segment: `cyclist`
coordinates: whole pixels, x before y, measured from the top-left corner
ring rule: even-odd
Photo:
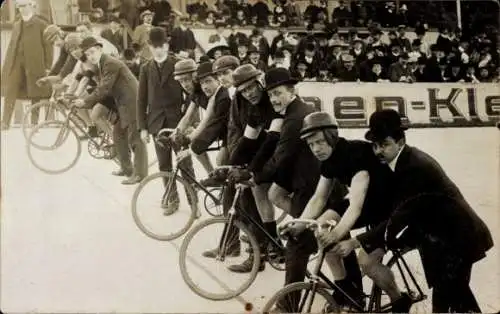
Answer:
[[[214,169],[206,152],[211,144],[215,141],[219,139],[223,141],[223,143],[216,160],[217,165],[223,165],[227,163],[228,158],[226,145],[227,133],[227,126],[231,101],[228,91],[225,87],[221,86],[213,70],[212,62],[204,62],[199,65],[197,71],[197,78],[203,92],[208,98],[205,114],[197,127],[189,134],[185,135],[190,143],[190,150],[186,150],[179,153],[177,159],[181,160],[193,153],[209,174]],[[177,130],[174,134],[181,134]]]
[[[71,57],[78,60],[71,74],[62,81],[69,86],[65,93],[69,94],[73,94],[78,97],[85,97],[84,93],[90,94],[97,85],[98,80],[97,75],[98,70],[96,65],[90,63],[81,50],[80,45],[84,38],[78,33],[71,33],[66,36],[65,41],[65,45]],[[112,136],[112,128],[110,123],[116,123],[117,117],[117,110],[113,97],[107,97],[100,102],[93,106],[90,110],[86,109],[80,109],[79,115],[89,126],[88,131],[89,137],[96,137],[98,133],[97,127],[111,138]],[[109,50],[103,48],[104,53],[113,52],[113,49]]]
[[[153,27],[149,33],[149,48],[153,57],[152,59],[145,62],[141,67],[139,78],[139,86],[137,102],[137,110],[138,126],[140,130],[141,136],[144,142],[149,142],[149,134],[153,134],[155,138],[162,128],[171,128],[175,127],[183,116],[182,107],[182,90],[172,73],[178,60],[175,56],[169,53],[169,45],[166,31],[160,27]],[[155,149],[160,171],[169,172],[172,170],[172,151],[177,152],[177,148],[163,146],[155,141]],[[174,183],[172,186],[172,192],[168,195],[168,199],[161,199],[161,206],[164,210],[164,215],[171,215],[179,209],[179,197],[177,191],[177,187]],[[183,161],[186,170],[191,174],[194,174],[191,157]],[[164,178],[164,185],[168,185],[168,180]]]
[[[118,175],[130,176],[121,183],[128,185],[139,183],[147,174],[148,169],[147,160],[147,152],[145,144],[141,140],[137,124],[136,105],[138,84],[137,80],[128,67],[121,61],[103,53],[101,44],[94,37],[86,37],[81,44],[81,48],[89,61],[98,67],[98,72],[101,78],[97,86],[91,94],[84,98],[80,98],[74,101],[75,105],[82,108],[91,108],[97,103],[103,101],[106,97],[111,97],[115,100],[119,114],[119,123],[116,123],[113,128],[113,138],[117,151],[118,157],[121,163],[121,169],[113,174]],[[134,153],[134,162],[131,161],[130,150]]]
[[[365,135],[366,139],[372,142],[374,152],[380,160],[393,174],[390,178],[391,196],[394,200],[393,204],[397,207],[389,219],[363,234],[359,235],[354,239],[340,243],[333,249],[341,254],[345,254],[357,247],[370,251],[385,245],[386,240],[392,242],[396,235],[406,229],[411,235],[405,237],[402,244],[416,245],[419,250],[428,284],[433,288],[432,304],[434,313],[452,312],[456,313],[481,312],[477,302],[470,288],[469,283],[473,264],[485,257],[485,253],[493,246],[491,235],[487,227],[470,206],[456,186],[432,157],[416,148],[406,145],[405,129],[398,113],[393,110],[382,110],[371,115],[369,123],[370,130]],[[404,202],[407,206],[398,206]],[[443,229],[443,221],[447,226]]]
[[[338,224],[331,232],[320,235],[320,239],[326,246],[340,241],[349,234],[351,229],[374,225],[386,219],[390,213],[389,195],[386,184],[389,174],[388,170],[381,166],[372,150],[370,142],[347,140],[339,136],[334,119],[328,113],[319,112],[308,115],[304,120],[304,126],[301,132],[301,137],[306,141],[316,158],[321,161],[321,175],[314,194],[309,201],[300,218],[315,219],[321,215],[329,197],[334,181],[337,180],[350,187],[349,196],[349,204],[345,208],[339,207],[327,211],[330,217],[336,217]],[[358,258],[363,271],[383,290],[388,294],[391,300],[393,312],[408,312],[411,302],[407,293],[402,294],[395,282],[394,276],[390,269],[381,263],[384,253],[383,249],[376,249],[368,253],[361,248]],[[360,291],[359,287],[353,287],[352,283],[344,281],[340,278],[335,278],[340,285],[348,291]],[[298,226],[295,232],[299,232],[303,226]]]

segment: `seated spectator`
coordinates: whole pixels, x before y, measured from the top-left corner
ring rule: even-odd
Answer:
[[[285,45],[294,45],[297,43],[295,38],[290,34],[286,26],[288,25],[283,25],[279,27],[278,31],[278,35],[274,37],[270,47],[270,51],[269,51],[271,55],[275,53],[278,49],[283,47]]]
[[[455,58],[451,60],[450,59],[449,67],[446,69],[445,76],[446,77],[448,82],[458,82],[463,81],[464,76],[463,65],[459,59]]]
[[[290,26],[291,25],[296,26],[303,25],[302,19],[302,15],[300,9],[300,8],[296,0],[286,0],[286,2],[284,6],[285,13],[287,17]]]
[[[366,3],[362,0],[356,0],[350,2],[351,11],[352,19],[352,25],[358,27],[363,27],[367,25],[368,17],[368,11],[366,5]]]
[[[387,60],[386,67],[388,67],[394,63],[398,62],[400,59],[400,55],[404,54],[403,53],[401,47],[397,44],[392,44],[394,45],[390,46],[390,52],[386,57],[386,62]]]
[[[375,60],[375,52],[373,48],[369,47],[367,47],[366,52],[366,58],[360,64],[359,62],[360,79],[361,81],[365,81],[368,79],[366,79],[368,75],[372,70],[372,65]],[[381,62],[382,62],[382,58],[377,58],[378,60],[376,61]]]
[[[280,24],[278,22],[276,16],[272,15],[268,15],[268,21],[267,23],[268,27],[273,28],[278,28]]]
[[[240,26],[246,26],[248,23],[249,19],[249,15],[246,14],[244,10],[240,8],[236,13],[235,23]]]
[[[331,77],[330,73],[327,68],[327,64],[325,63],[321,63],[320,66],[319,72],[317,78],[316,76],[316,81],[319,82],[329,82],[331,81]]]
[[[261,55],[260,51],[254,46],[252,44],[248,50],[248,58],[246,63],[252,64],[254,67],[262,71],[263,72],[267,71],[267,63],[262,60],[261,59]]]
[[[402,48],[403,52],[410,52],[411,48],[411,44],[410,40],[406,37],[406,25],[399,25],[398,28],[398,32],[396,40],[398,43]]]
[[[410,57],[411,58],[415,58],[417,59],[423,56],[425,57],[425,55],[421,50],[421,43],[419,39],[416,39],[412,42],[411,49],[408,53]]]
[[[350,51],[350,53],[355,59],[355,63],[358,65],[366,59],[366,57],[363,44],[363,40],[358,38],[353,41],[353,47]]]
[[[289,69],[290,65],[289,61],[288,64],[285,63],[286,59],[285,60],[285,55],[281,49],[278,49],[272,56],[272,62],[269,68],[269,69],[276,68],[282,68]]]
[[[340,67],[342,63],[342,52],[343,44],[337,43],[332,45],[332,49],[333,48],[331,53],[327,58],[326,60],[328,64],[328,68],[331,73],[336,73],[337,71]]]
[[[316,45],[313,43],[308,43],[303,53],[299,53],[297,58],[299,62],[303,62],[306,66],[307,67],[306,71],[308,75],[307,76],[311,78],[313,78],[317,76],[319,72],[319,66],[321,62],[321,58],[317,55],[316,50]]]
[[[382,62],[378,59],[376,58],[369,62],[371,66],[365,80],[362,81],[369,82],[389,82],[386,71],[384,70],[382,66]]]
[[[240,60],[240,64],[243,64],[248,62],[248,56],[249,42],[246,40],[240,40],[237,45],[237,52],[236,57]]]
[[[307,71],[308,68],[304,61],[297,61],[294,66],[292,64],[292,70],[291,72],[293,77],[300,81],[311,81],[315,78],[311,73]]]
[[[347,27],[351,26],[351,13],[345,4],[345,0],[341,0],[338,2],[339,6],[334,9],[332,13],[332,21],[336,26],[341,27]]]
[[[167,26],[172,12],[172,8],[168,0],[153,0],[149,8],[152,12],[156,12],[155,13],[152,24],[155,26]]]
[[[205,0],[198,0],[198,1],[192,4],[188,4],[186,10],[186,11],[189,15],[194,16],[198,18],[198,21],[202,21],[206,19],[207,17],[208,9],[208,5]]]
[[[360,74],[358,69],[355,65],[354,58],[353,56],[348,54],[344,54],[342,57],[342,64],[338,72],[334,77],[333,81],[348,82],[353,82],[360,81]]]
[[[372,40],[373,40],[370,46],[374,48],[378,47],[382,47],[381,48],[380,50],[385,54],[387,53],[387,45],[381,41],[381,37],[383,34],[382,29],[381,31],[378,27],[376,30],[375,28],[371,34]]]
[[[221,19],[225,21],[229,20],[231,17],[231,12],[230,7],[226,4],[224,0],[216,0],[214,7],[215,7],[217,16]]]
[[[283,7],[284,3],[285,2],[275,1],[275,5],[272,16],[273,18],[274,23],[278,25],[277,27],[281,27],[282,25],[283,24],[288,22],[288,18],[285,11],[284,6]]]
[[[390,81],[393,82],[400,82],[411,83],[415,81],[411,68],[408,64],[409,60],[409,57],[407,53],[403,53],[399,56],[399,60],[390,65],[388,72]]]
[[[448,61],[446,58],[441,58],[438,63],[439,69],[439,74],[438,78],[439,82],[445,82],[449,79],[448,78],[446,75],[446,70],[448,67],[449,62]]]
[[[317,39],[318,43],[317,50],[318,57],[322,60],[326,60],[326,59],[329,54],[330,48],[328,45],[328,35],[325,33],[320,33],[322,34],[318,34]]]
[[[471,83],[480,83],[480,82],[476,76],[476,69],[473,64],[468,64],[467,67],[466,73],[464,77],[464,82]]]
[[[490,67],[482,67],[480,68],[479,69],[479,75],[478,80],[481,82],[490,82],[491,80],[491,78]]]
[[[215,25],[216,21],[216,13],[213,11],[209,11],[207,12],[207,16],[203,21],[203,23],[207,25]]]
[[[314,0],[309,0],[309,3],[305,10],[303,14],[303,20],[308,22],[310,24],[315,24],[318,18],[319,8],[316,5]]]
[[[233,55],[238,55],[238,46],[240,42],[244,42],[246,46],[248,42],[248,38],[246,34],[239,31],[239,26],[235,21],[231,21],[230,26],[231,32],[227,39],[227,42],[230,48]]]
[[[250,8],[250,15],[251,17],[256,19],[254,24],[252,25],[257,25],[257,23],[260,25],[266,25],[268,20],[268,16],[270,13],[270,11],[267,4],[264,0],[257,0]]]
[[[427,73],[426,70],[425,71],[427,61],[425,57],[421,56],[417,61],[417,65],[413,72],[413,76],[414,76],[416,82],[427,82],[428,80],[426,76]]]
[[[213,45],[221,45],[228,46],[227,40],[226,39],[224,35],[225,28],[227,24],[223,22],[217,22],[215,25],[216,34],[210,35],[208,42]]]
[[[225,45],[221,45],[217,43],[216,43],[213,45],[207,50],[206,55],[210,57],[212,60],[216,60],[217,59],[223,55],[227,55],[231,54],[231,50],[229,46]]]
[[[452,38],[451,36],[449,27],[445,26],[446,27],[441,27],[439,30],[439,34],[435,44],[436,44],[437,48],[441,49],[446,54],[448,54],[452,49]]]
[[[267,67],[269,56],[269,54],[270,48],[266,38],[262,35],[262,30],[261,30],[257,28],[252,31],[250,38],[251,43],[250,44],[250,45],[256,48],[260,53],[260,60],[262,60],[266,65]]]
[[[184,18],[180,18],[178,17],[175,22],[175,26],[171,33],[170,46],[170,50],[183,58],[194,58],[194,53],[196,46],[196,42],[193,31],[189,28],[187,26],[188,21]]]

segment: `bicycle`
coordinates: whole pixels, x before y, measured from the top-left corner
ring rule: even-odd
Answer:
[[[325,257],[325,248],[318,242],[318,257],[312,272],[307,271],[306,276],[306,281],[293,283],[287,285],[274,294],[264,306],[261,312],[268,313],[337,313],[342,310],[347,312],[364,313],[381,313],[390,312],[392,305],[383,291],[374,284],[369,295],[363,293],[365,300],[368,298],[368,302],[362,304],[329,279],[321,270]],[[411,308],[417,313],[431,313],[431,307],[429,302],[422,302],[429,299],[417,281],[416,277],[403,256],[415,250],[391,249],[392,255],[385,264],[390,268],[396,265],[398,273],[395,274],[397,284],[401,289],[401,282],[404,286],[403,292],[407,292],[410,296],[412,305],[419,302],[422,308],[417,309]],[[290,221],[285,224],[285,229],[288,224],[303,223],[311,230],[322,229],[316,220],[296,219]],[[347,310],[341,308],[334,298],[331,291],[335,291],[342,297],[350,303]],[[313,303],[318,300],[318,296],[323,297],[321,302]]]
[[[238,213],[236,213],[236,204],[243,190],[251,186],[250,181],[244,181],[236,185],[236,193],[231,207],[226,217],[216,217],[205,220],[191,229],[186,235],[182,243],[179,254],[179,261],[182,277],[191,290],[200,296],[212,300],[227,300],[237,296],[247,290],[256,278],[262,258],[268,262],[271,266],[277,270],[285,270],[282,259],[285,249],[283,244],[268,233],[261,224],[246,212],[243,208],[239,208]],[[222,235],[218,241],[218,256],[214,259],[208,259],[201,264],[196,262],[197,266],[204,269],[203,273],[206,274],[222,288],[223,292],[213,292],[198,286],[194,279],[202,275],[190,275],[187,269],[187,261],[194,262],[191,256],[187,255],[193,240],[201,231],[213,226],[218,227],[218,230],[211,232],[205,237],[201,236],[204,240],[213,240],[213,234]],[[214,271],[208,270],[206,266],[210,266],[208,261],[213,261],[214,267],[217,268],[219,264],[230,260],[232,264],[236,263],[231,259],[239,257],[231,253],[236,242],[240,244],[240,252],[248,251],[253,253],[253,262],[251,271],[245,275],[249,276],[246,279],[240,278],[246,274],[232,274],[229,279],[237,286],[233,288],[229,287],[213,275]],[[261,250],[255,236],[248,226],[256,227],[263,234],[270,245],[267,248],[265,254],[261,256]],[[199,246],[193,245],[193,248],[207,249],[207,245]],[[240,238],[246,237],[246,240],[241,242],[236,238],[241,234]],[[273,255],[269,250],[271,245],[276,250]],[[233,166],[230,168],[242,168],[239,166]],[[243,219],[248,223],[243,223]]]
[[[29,159],[34,166],[43,172],[49,174],[58,174],[66,172],[75,166],[81,154],[81,140],[77,133],[77,130],[88,138],[88,151],[91,156],[96,159],[103,159],[112,160],[119,165],[119,161],[115,159],[116,155],[110,136],[101,131],[97,138],[92,138],[87,132],[85,126],[85,122],[78,114],[79,108],[70,105],[73,98],[66,99],[60,98],[57,103],[62,106],[64,104],[66,109],[69,105],[69,111],[65,116],[65,121],[58,120],[46,121],[37,125],[31,132],[27,141],[27,151]],[[41,151],[55,151],[70,139],[70,134],[74,137],[76,144],[76,151],[69,163],[61,168],[55,169],[50,169],[40,164],[33,156],[33,149],[36,148]],[[48,131],[50,135],[55,135],[55,140],[49,142],[49,144],[42,145],[35,141],[36,135],[43,131]],[[41,136],[41,140],[46,140],[48,136]],[[56,160],[59,164],[60,159]]]
[[[158,172],[150,175],[143,179],[134,192],[131,204],[133,219],[139,229],[147,236],[156,240],[163,241],[171,241],[183,235],[200,215],[198,207],[198,191],[204,192],[204,208],[209,215],[216,217],[222,215],[222,198],[224,191],[224,186],[207,188],[197,181],[193,173],[189,172],[184,163],[181,162],[176,164],[171,172]],[[146,188],[154,185],[153,182],[161,181],[155,187],[159,187],[160,191],[156,191],[152,197],[154,199],[160,195],[162,196],[160,203],[167,199],[167,203],[163,207],[168,207],[168,201],[172,193],[174,184],[179,183],[183,188],[176,188],[177,193],[182,190],[185,191],[189,209],[187,221],[176,224],[178,226],[169,229],[165,228],[165,224],[167,215],[172,222],[172,215],[164,211],[161,218],[152,219],[148,221],[141,217],[138,204],[139,198]],[[175,130],[170,128],[161,129],[154,140],[162,146],[169,146],[173,147],[177,145],[169,140],[169,136]],[[149,225],[160,223],[160,231],[151,230]],[[152,205],[153,209],[160,213],[159,206]],[[176,147],[180,149],[186,148],[181,145]],[[219,148],[211,148],[208,150],[216,150]],[[179,204],[177,208],[185,208]],[[164,231],[171,232],[165,234]]]

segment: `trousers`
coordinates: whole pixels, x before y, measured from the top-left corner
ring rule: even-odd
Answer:
[[[133,169],[133,176],[145,177],[148,173],[148,162],[146,144],[141,140],[137,125],[135,121],[129,124],[126,128],[122,128],[119,121],[113,125],[113,139],[117,152],[117,156],[120,162],[122,169],[126,170]],[[132,165],[131,154],[131,150],[134,156]]]

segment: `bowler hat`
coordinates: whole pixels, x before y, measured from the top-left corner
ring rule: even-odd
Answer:
[[[98,42],[97,39],[91,36],[83,39],[80,45],[80,47],[82,50],[84,52],[89,49],[93,47],[98,46],[103,47],[102,43]]]
[[[399,113],[394,110],[390,109],[384,109],[379,111],[374,112],[370,117],[369,122],[369,130],[366,132],[365,137],[368,140],[373,142],[376,141],[383,140],[387,137],[392,135],[397,132],[401,132],[408,129],[407,127],[403,125]]]
[[[223,71],[227,69],[233,68],[233,69],[237,68],[240,64],[240,63],[239,59],[231,55],[226,55],[228,56],[222,56],[213,62],[213,71],[214,73]]]
[[[197,71],[197,78],[200,79],[201,79],[214,74],[212,68],[213,68],[212,63],[213,62],[204,62],[199,65]]]
[[[165,29],[161,27],[154,27],[150,30],[149,35],[149,44],[156,47],[162,46],[166,43],[168,42],[167,35],[167,33]]]
[[[309,114],[305,117],[303,122],[303,126],[300,132],[300,138],[304,139],[310,136],[313,132],[326,129],[338,129],[337,124],[334,119],[331,115],[325,112],[314,112]]]
[[[145,18],[144,17],[148,15],[153,16],[156,14],[150,10],[147,10],[143,11],[140,15],[140,19],[141,21]]]
[[[265,77],[265,87],[266,91],[268,91],[279,86],[286,85],[294,85],[298,83],[298,80],[292,77],[290,72],[288,69],[280,68],[273,68],[266,72]]]
[[[176,77],[184,74],[196,72],[197,68],[196,62],[192,59],[184,59],[179,61],[178,60],[175,64],[174,69],[174,78]]]

